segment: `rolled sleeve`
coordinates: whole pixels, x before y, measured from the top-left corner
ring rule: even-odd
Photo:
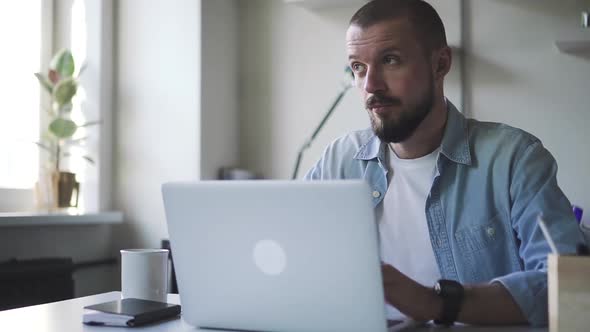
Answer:
[[[537,217],[539,213],[543,214],[545,221],[559,252],[563,254],[575,252],[576,245],[584,241],[581,233],[571,211],[571,204],[558,186],[556,178],[557,166],[555,160],[538,140],[527,147],[521,155],[521,159],[515,168],[513,181],[511,185],[512,209],[512,226],[520,242],[519,253],[524,271],[516,272],[494,279],[504,285],[518,304],[530,324],[534,326],[546,326],[548,322],[547,255],[551,250],[537,223]]]
[[[537,327],[546,326],[548,323],[547,276],[546,271],[524,271],[509,274],[492,280],[492,282],[499,282],[506,288],[520,308],[523,314],[531,325]]]

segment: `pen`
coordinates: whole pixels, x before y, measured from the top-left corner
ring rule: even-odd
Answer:
[[[556,246],[542,217],[542,214],[540,213],[537,218],[537,221],[540,227],[542,232],[548,243],[551,249],[554,254],[558,255],[558,251]]]
[[[574,205],[572,205],[572,209],[578,223],[581,223],[582,218],[583,214],[583,210],[581,207]]]

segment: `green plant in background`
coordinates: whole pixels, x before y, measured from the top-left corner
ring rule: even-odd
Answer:
[[[74,59],[70,50],[62,49],[52,58],[47,75],[40,73],[34,73],[41,85],[50,95],[51,103],[50,107],[46,109],[48,116],[48,126],[47,131],[43,133],[41,142],[35,142],[38,146],[50,153],[50,160],[54,165],[54,171],[59,172],[61,159],[72,156],[66,147],[79,143],[85,139],[73,139],[74,134],[78,131],[79,128],[98,124],[98,122],[90,122],[79,125],[71,119],[72,105],[72,101],[78,90],[78,78],[83,71],[84,67],[81,68],[78,74],[74,78],[75,68],[75,64]],[[88,156],[81,156],[91,164],[95,162]]]

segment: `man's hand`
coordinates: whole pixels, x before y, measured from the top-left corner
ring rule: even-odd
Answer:
[[[474,285],[465,285],[465,295],[461,310],[457,321],[469,324],[486,325],[500,325],[504,324],[511,325],[527,323],[525,317],[511,295],[502,284],[495,282],[490,284]],[[432,288],[421,285],[403,274],[392,266],[382,263],[382,274],[385,297],[386,301],[407,316],[419,321],[427,321],[439,318],[442,311],[442,299],[435,294]],[[490,312],[495,313],[490,316]]]
[[[429,321],[437,318],[442,310],[442,301],[434,292],[432,288],[421,285],[403,274],[391,265],[382,264],[382,272],[385,300],[404,314],[418,321]]]

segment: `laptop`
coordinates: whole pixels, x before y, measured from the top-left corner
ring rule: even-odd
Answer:
[[[165,183],[162,188],[168,228],[174,260],[180,297],[183,308],[182,317],[188,324],[202,328],[256,331],[293,331],[302,332],[387,331],[378,246],[378,231],[374,218],[369,185],[362,181],[281,181],[252,180],[248,181],[207,181],[191,183]]]

